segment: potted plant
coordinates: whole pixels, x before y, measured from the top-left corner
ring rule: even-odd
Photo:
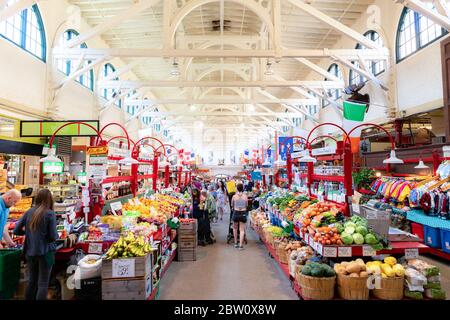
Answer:
[[[375,172],[373,169],[367,168],[362,168],[361,170],[352,174],[354,183],[355,189],[360,190],[360,189],[365,190],[369,190],[371,184],[375,177]]]

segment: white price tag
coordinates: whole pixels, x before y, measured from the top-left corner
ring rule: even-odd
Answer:
[[[363,249],[363,256],[374,256],[376,255],[376,251],[370,246],[366,245],[364,245],[362,249]]]
[[[309,234],[305,233],[304,238],[305,242],[308,243],[309,243],[309,238],[310,240]]]
[[[316,245],[316,249],[317,253],[320,253],[318,254],[323,255],[323,252],[324,248],[322,244],[318,243]]]
[[[337,248],[335,247],[331,247],[325,246],[323,250],[323,254],[321,254],[325,257],[337,257]]]
[[[122,210],[122,203],[120,202],[114,202],[110,204],[110,207],[114,215],[117,215],[117,212],[121,210]]]
[[[115,278],[122,278],[135,277],[135,259],[113,259],[112,262],[112,277]]]
[[[378,217],[376,212],[375,211],[367,210],[366,209],[367,215],[366,219],[371,220],[376,220]]]
[[[314,241],[312,237],[309,237],[309,245],[314,249],[315,249],[315,245]]]
[[[338,247],[338,257],[351,257],[352,255],[352,248],[350,247]]]
[[[88,207],[84,207],[83,210],[84,213],[89,213],[90,212],[90,208]]]
[[[102,243],[89,243],[88,252],[88,254],[102,254],[103,252],[102,247]]]
[[[417,259],[419,256],[419,250],[416,248],[412,248],[410,249],[405,249],[405,259],[409,260],[410,259]]]

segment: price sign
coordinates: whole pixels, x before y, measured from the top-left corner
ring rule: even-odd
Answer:
[[[322,244],[318,243],[317,243],[316,247],[316,251],[320,254],[323,255],[323,252],[324,248]]]
[[[325,257],[337,257],[338,252],[336,247],[330,247],[326,246],[325,248],[324,246],[323,254],[321,254]]]
[[[310,235],[305,233],[304,238],[305,242],[308,243],[309,243],[309,238],[310,240],[309,236]]]
[[[367,217],[366,218],[371,220],[372,219],[377,219],[378,217],[376,212],[375,211],[367,210],[366,209],[367,215]]]
[[[352,255],[352,248],[350,247],[338,247],[338,257],[351,257]]]
[[[135,277],[135,259],[113,259],[112,262],[112,277],[115,278],[124,278]]]
[[[102,254],[103,252],[102,243],[89,243],[88,252],[88,254]]]
[[[370,246],[366,245],[364,245],[362,249],[363,251],[363,256],[374,256],[376,255],[376,251]]]
[[[315,245],[314,241],[312,237],[309,237],[309,245],[313,248],[315,249]]]
[[[410,259],[417,259],[419,256],[419,250],[416,248],[412,248],[410,249],[405,249],[405,259],[409,260]]]
[[[114,215],[117,215],[117,211],[118,213],[121,209],[122,211],[122,203],[120,202],[114,202],[110,204],[111,209]]]

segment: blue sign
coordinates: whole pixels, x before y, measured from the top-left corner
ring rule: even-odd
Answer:
[[[252,181],[261,180],[262,180],[262,176],[261,172],[253,172],[252,171],[251,176]]]
[[[293,151],[293,138],[291,137],[280,137],[278,138],[279,154],[280,158],[284,161],[288,160],[287,159],[287,152],[292,153]]]

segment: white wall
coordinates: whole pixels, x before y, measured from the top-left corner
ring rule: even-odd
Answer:
[[[50,88],[59,83],[65,78],[64,74],[57,70],[55,63],[49,59],[52,46],[58,43],[61,34],[67,29],[72,28],[81,33],[85,32],[91,28],[83,19],[79,28],[70,25],[66,22],[69,15],[68,11],[69,3],[65,0],[49,0],[39,2],[38,6],[44,23],[47,47],[47,64],[7,40],[0,38],[0,96],[3,101],[10,101],[13,106],[22,110],[33,109],[54,119],[77,120],[99,119],[98,110],[104,101],[87,88],[75,81],[71,81],[59,91],[53,100]],[[104,113],[100,119],[102,125],[125,118],[124,113],[116,107],[111,107]],[[104,48],[108,46],[99,36],[86,41],[87,47]],[[112,127],[106,131],[106,135],[122,135],[121,128]],[[140,127],[139,123],[133,119],[132,124],[133,139],[137,137],[137,132]],[[109,61],[118,69],[125,64],[118,58]],[[137,79],[131,71],[121,75],[121,79]],[[94,68],[94,81],[96,81],[103,65]]]

